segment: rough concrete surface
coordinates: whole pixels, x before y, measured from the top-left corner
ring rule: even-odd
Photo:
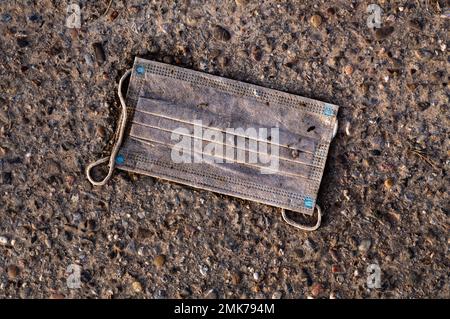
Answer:
[[[2,1],[0,10],[0,298],[131,298],[280,298],[410,298],[449,297],[448,219],[449,111],[448,1],[391,1],[387,0],[353,1],[168,1],[114,0],[107,11],[109,1],[73,1],[81,6],[81,29],[67,28],[67,1]],[[116,92],[118,79],[132,64],[135,55],[294,93],[340,105],[338,134],[332,144],[318,200],[325,214],[321,229],[307,234],[285,224],[278,209],[139,175],[117,171],[105,187],[92,187],[83,173],[88,164],[110,152],[120,108]],[[382,8],[380,29],[368,29],[368,5],[374,3]],[[380,288],[367,287],[368,268],[371,264],[380,265]],[[76,276],[80,269],[80,288],[74,288]]]

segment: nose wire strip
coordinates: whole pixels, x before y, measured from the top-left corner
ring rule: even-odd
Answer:
[[[131,69],[125,72],[121,78],[119,82],[118,89],[118,94],[120,101],[122,110],[118,128],[118,136],[113,148],[109,157],[105,157],[98,160],[88,165],[86,169],[86,176],[90,183],[96,186],[102,186],[106,184],[111,177],[114,170],[115,164],[115,159],[123,140],[124,134],[125,129],[127,121],[127,109],[125,100],[122,93],[122,88],[124,80],[131,74]],[[108,173],[101,181],[96,181],[92,178],[91,174],[91,170],[95,167],[109,161],[108,168],[109,166]]]

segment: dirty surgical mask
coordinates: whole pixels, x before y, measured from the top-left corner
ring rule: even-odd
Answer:
[[[99,160],[87,167],[88,180],[94,185],[104,185],[110,178],[115,167],[126,171],[143,174],[281,208],[283,219],[291,225],[304,230],[315,230],[320,226],[321,212],[316,201],[330,143],[336,133],[338,106],[254,85],[152,61],[136,58],[132,70],[127,71],[120,80],[118,92],[122,107],[122,112],[116,141],[110,156]],[[313,226],[305,226],[287,216],[286,210],[312,216],[317,208],[317,223]],[[91,176],[91,169],[95,166],[108,162],[109,168],[108,174],[102,181],[95,181]],[[123,81],[131,74],[126,100],[122,94]]]

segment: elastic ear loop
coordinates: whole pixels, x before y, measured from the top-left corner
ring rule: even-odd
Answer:
[[[121,115],[118,128],[118,136],[113,148],[109,157],[105,157],[98,160],[92,163],[87,166],[86,171],[87,178],[92,185],[99,186],[104,186],[111,177],[114,170],[116,157],[122,142],[127,121],[127,110],[125,100],[122,94],[122,86],[125,79],[131,74],[131,70],[127,70],[120,79],[118,87],[118,94],[120,101],[122,109]],[[108,173],[104,179],[100,181],[96,181],[92,178],[91,173],[92,168],[101,164],[108,162],[109,159],[109,169]]]
[[[307,226],[299,223],[287,217],[285,210],[286,209],[281,209],[282,217],[285,222],[292,226],[304,231],[314,231],[318,229],[320,227],[322,214],[321,209],[318,205],[315,205],[316,210],[317,208],[318,215],[316,224],[313,226]]]
[[[315,205],[315,209],[317,209],[318,215],[316,224],[313,226],[306,226],[295,221],[289,218],[286,213],[285,209],[281,208],[282,217],[285,222],[294,227],[304,231],[314,231],[318,229],[320,227],[321,223],[322,213],[321,209],[319,205]],[[336,121],[334,126],[333,129],[332,137],[333,139],[336,135],[338,130],[338,122]]]

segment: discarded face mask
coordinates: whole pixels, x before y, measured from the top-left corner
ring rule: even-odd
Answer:
[[[330,143],[337,131],[337,116],[338,106],[254,85],[161,63],[136,58],[132,70],[127,71],[120,80],[118,92],[122,107],[122,112],[116,141],[110,156],[96,161],[87,167],[88,180],[94,185],[104,185],[111,177],[114,167],[131,172],[140,173],[203,189],[262,203],[281,208],[282,217],[288,224],[304,230],[316,230],[321,224],[321,211],[316,201]],[[288,217],[285,210],[312,215],[317,208],[317,223],[313,226],[305,226]],[[109,173],[102,181],[95,181],[91,176],[91,168],[107,161],[109,166]],[[124,79],[131,74],[126,101],[121,92]]]

